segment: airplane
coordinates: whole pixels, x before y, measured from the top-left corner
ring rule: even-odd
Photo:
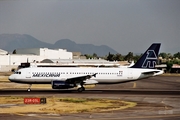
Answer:
[[[159,43],[153,43],[133,66],[124,68],[91,68],[69,67],[34,67],[22,68],[16,71],[11,75],[9,76],[9,80],[12,82],[28,84],[30,85],[27,91],[31,91],[31,85],[34,84],[51,84],[53,90],[54,89],[64,89],[77,88],[77,92],[81,92],[85,90],[85,85],[106,84],[116,84],[134,81],[140,80],[146,78],[163,74],[163,72],[164,71],[155,69],[155,66],[157,62],[159,50],[161,44]]]

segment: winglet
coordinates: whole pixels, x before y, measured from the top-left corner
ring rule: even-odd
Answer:
[[[142,56],[131,68],[147,68],[154,69],[156,64],[157,64],[157,62],[160,46],[162,44],[158,43],[153,43],[146,51]]]

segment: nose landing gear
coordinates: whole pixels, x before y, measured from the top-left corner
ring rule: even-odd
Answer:
[[[31,88],[32,84],[30,84],[28,89],[27,90],[29,93],[31,90]]]

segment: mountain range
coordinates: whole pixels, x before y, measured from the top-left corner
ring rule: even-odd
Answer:
[[[67,39],[62,39],[57,41],[53,44],[47,43],[39,40],[30,35],[24,34],[23,35],[19,34],[0,34],[0,49],[7,50],[5,51],[11,52],[16,49],[25,48],[45,48],[56,49],[58,48],[63,49],[67,49],[67,51],[74,52],[80,52],[83,54],[91,54],[95,53],[99,56],[103,56],[108,55],[109,52],[113,54],[115,54],[118,52],[113,49],[105,45],[98,46],[91,44],[78,44],[71,40]]]

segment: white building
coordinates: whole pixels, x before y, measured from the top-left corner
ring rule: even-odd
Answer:
[[[53,67],[57,66],[55,67],[62,66],[72,66],[87,67],[116,67],[120,66],[119,62],[117,61],[109,61],[102,59],[46,59],[42,61],[40,62],[42,63],[31,63],[32,66],[38,66],[42,67],[49,66],[55,66]]]
[[[63,49],[57,49],[57,50],[45,48],[33,48],[29,49],[18,49],[16,50],[16,54],[24,54],[28,55],[26,54],[37,55],[43,57],[46,59],[72,59],[73,55],[72,56],[72,52],[67,52],[67,50]]]
[[[45,59],[72,59],[73,57],[72,52],[67,52],[67,50],[62,49],[52,50],[54,49],[42,48],[33,48],[31,49],[18,49],[13,52],[16,54],[8,54],[8,52],[3,50],[0,50],[0,71],[9,71],[13,68],[15,68],[22,63],[27,62],[39,62]]]

